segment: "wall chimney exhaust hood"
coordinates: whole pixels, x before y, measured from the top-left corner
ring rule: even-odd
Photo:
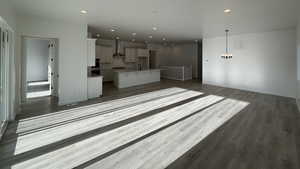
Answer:
[[[115,39],[115,54],[114,52],[113,57],[122,57],[126,55],[123,53],[121,53],[121,46],[119,40],[120,39]]]

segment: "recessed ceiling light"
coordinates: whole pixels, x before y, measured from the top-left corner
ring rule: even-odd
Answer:
[[[156,27],[151,28],[155,31],[159,28]]]
[[[151,35],[148,37],[151,39],[154,37]]]
[[[84,10],[79,11],[83,14],[87,14],[87,12],[88,11]]]
[[[233,11],[230,9],[224,9],[224,13],[231,13]]]
[[[161,39],[164,41],[167,39],[165,38]]]
[[[136,33],[132,33],[133,36],[136,36],[138,34]]]
[[[114,32],[115,32],[115,29],[112,29],[109,31]]]

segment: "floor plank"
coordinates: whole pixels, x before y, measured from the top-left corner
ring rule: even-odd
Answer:
[[[45,129],[24,135],[20,135],[11,139],[6,139],[1,145],[2,149],[0,150],[0,154],[8,154],[11,148],[10,144],[16,142],[14,155],[16,155],[50,144],[57,142],[61,140],[93,130],[137,116],[141,115],[148,112],[161,108],[195,97],[199,96],[203,93],[191,91],[187,91],[182,93],[181,93],[159,99],[154,100],[117,110],[104,114],[102,109],[95,105],[95,107],[90,106],[87,108],[85,108],[89,110],[81,109],[81,111],[90,113],[92,110],[94,114],[95,113],[100,113],[100,115],[94,116],[69,123]],[[7,158],[5,155],[0,157],[0,159]],[[70,113],[66,113],[66,116],[70,117]],[[48,116],[47,119],[51,120],[52,118]],[[76,109],[74,112],[81,112]],[[61,117],[63,113],[59,113]]]
[[[191,148],[232,117],[248,105],[248,103],[229,99],[227,99],[213,106],[198,113],[193,116],[170,127],[156,134],[129,147],[85,168],[97,169],[98,168],[109,169],[113,168],[118,169],[126,168],[161,169],[165,168]]]
[[[186,91],[186,89],[176,88],[163,89],[165,90],[156,91],[144,94],[137,95],[130,97],[110,101],[91,105],[81,107],[57,112],[49,114],[32,117],[19,120],[17,124],[17,129],[11,128],[7,129],[13,133],[22,134],[28,132],[32,130],[39,129],[58,124],[58,125],[64,122],[68,122],[71,120],[88,117],[94,115],[98,113],[104,113],[108,111],[113,110],[124,108],[157,99],[164,97],[170,96]]]
[[[4,135],[0,144],[0,168],[101,168],[105,167],[126,168],[157,168],[180,169],[238,169],[298,169],[300,158],[300,115],[296,105],[295,99],[209,85],[203,85],[195,80],[183,82],[167,80],[161,82],[118,90],[111,84],[104,84],[103,97],[72,105],[62,106],[57,106],[57,99],[49,97],[32,99],[21,107],[21,113],[16,116],[18,121],[7,124],[9,129]],[[132,107],[186,92],[187,90],[203,93],[203,95],[183,100],[179,98],[170,99],[163,103],[155,105],[158,109],[147,112],[146,108],[150,110],[151,106],[140,107],[133,112],[128,110]],[[124,120],[120,122],[112,120],[112,125],[97,126],[99,121],[95,120],[95,124],[91,123],[87,126],[83,125],[90,120],[107,113],[117,112],[121,113],[124,108]],[[44,130],[56,134],[55,127],[63,133],[67,132],[71,135],[54,138],[51,142],[38,142],[41,135],[37,134]],[[223,99],[207,102],[208,106],[197,112],[196,107],[201,108],[201,104],[192,104],[201,99],[206,99],[210,96],[219,97]],[[237,113],[233,110],[238,110],[237,103],[249,103]],[[82,131],[71,130],[72,126],[76,126],[82,122]],[[92,107],[98,105],[97,109],[86,109],[86,107]],[[3,151],[6,144],[10,145],[6,152]],[[18,150],[17,145],[21,146],[24,143],[24,147]],[[31,143],[30,140],[34,140],[39,144]],[[236,101],[236,104],[227,101],[229,100]],[[105,102],[113,103],[109,107]],[[17,143],[17,139],[26,141]],[[169,102],[177,102],[170,106]],[[134,117],[130,118],[131,112]],[[203,112],[207,112],[204,116]]]
[[[99,156],[115,149],[125,144],[127,144],[135,140],[158,130],[196,112],[212,104],[222,100],[222,97],[216,96],[206,96],[206,97],[198,99],[177,107],[168,110],[129,124],[119,128],[107,132],[85,140],[60,149],[14,165],[12,167],[13,169],[24,168],[72,168],[95,158]],[[220,110],[222,107],[219,107]]]

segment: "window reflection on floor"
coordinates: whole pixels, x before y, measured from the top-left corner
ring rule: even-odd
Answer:
[[[37,82],[28,82],[27,85],[27,90],[26,97],[29,98],[35,98],[40,97],[49,96],[51,95],[50,86],[50,82],[48,81],[39,81]]]
[[[13,169],[36,168],[50,169],[55,168],[67,168],[82,167],[94,169],[102,168],[113,169],[120,168],[118,169],[129,168],[165,168],[194,147],[249,105],[250,103],[244,101],[182,88],[175,87],[108,101],[86,106],[55,112],[53,113],[20,120],[11,133],[9,140],[4,144],[0,145],[0,161],[5,161],[4,165]],[[38,84],[31,84],[30,87],[35,86],[41,86]],[[42,92],[35,88],[37,93]]]

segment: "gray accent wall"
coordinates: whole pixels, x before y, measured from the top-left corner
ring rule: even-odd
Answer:
[[[198,76],[198,70],[197,72],[198,66],[197,62],[198,58],[198,49],[197,43],[193,42],[189,42],[191,43],[177,43],[164,45],[158,44],[150,44],[148,45],[148,49],[154,50],[158,52],[156,54],[158,58],[158,65],[156,66],[193,66],[193,78],[197,78]]]

